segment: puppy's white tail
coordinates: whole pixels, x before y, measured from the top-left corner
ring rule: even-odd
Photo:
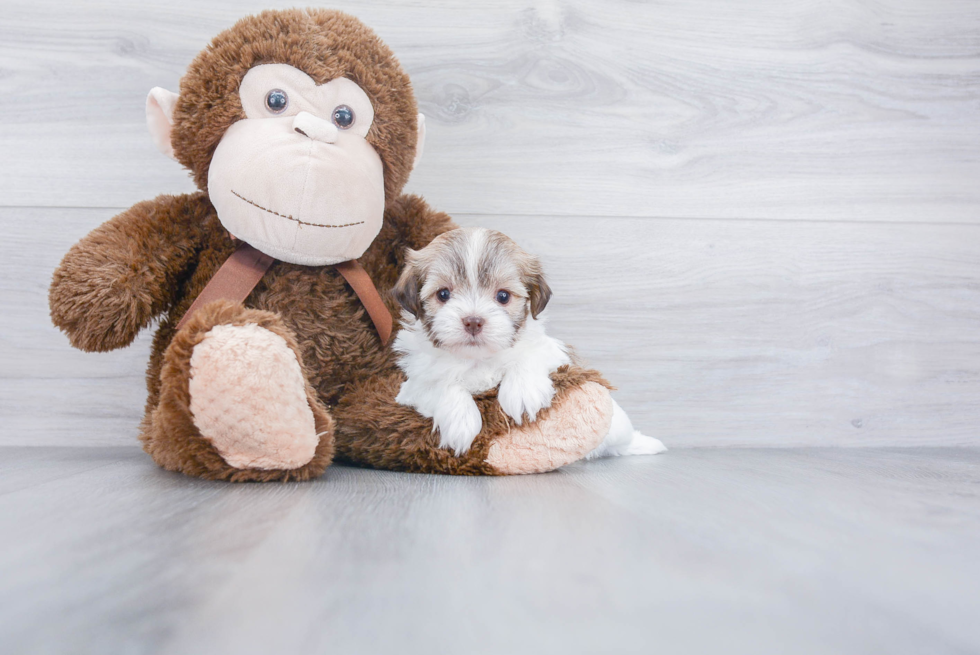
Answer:
[[[621,454],[627,455],[650,455],[657,454],[667,451],[666,446],[658,439],[644,435],[639,432],[634,430],[632,434],[632,439],[625,451]]]
[[[624,410],[613,400],[614,412],[609,431],[602,443],[587,455],[586,459],[592,459],[609,456],[638,455],[649,455],[661,453],[667,450],[663,443],[655,438],[643,435],[634,429]]]

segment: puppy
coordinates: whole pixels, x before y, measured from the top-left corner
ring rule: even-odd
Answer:
[[[542,314],[552,294],[538,261],[501,233],[483,228],[461,228],[442,234],[420,251],[409,251],[407,265],[392,293],[403,308],[402,327],[392,347],[401,354],[399,365],[407,377],[395,400],[432,419],[440,438],[440,447],[452,449],[458,456],[466,452],[482,428],[482,417],[472,396],[498,386],[498,400],[502,410],[519,425],[526,419],[533,421],[541,409],[549,407],[555,392],[550,374],[571,361],[566,345],[546,335]],[[586,458],[657,453],[667,450],[659,440],[637,433],[625,413],[614,400],[614,414],[608,435]]]

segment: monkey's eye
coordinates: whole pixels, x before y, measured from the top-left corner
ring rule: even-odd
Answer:
[[[332,116],[333,121],[340,129],[347,129],[353,125],[355,118],[353,110],[348,105],[340,105],[334,109]]]
[[[450,299],[451,294],[449,290],[445,288],[438,290],[436,295],[439,300],[444,303]]]
[[[280,89],[274,89],[269,91],[265,101],[267,109],[271,112],[277,114],[283,112],[286,108],[288,104],[288,98],[286,93]]]
[[[496,301],[502,305],[506,305],[510,301],[511,295],[509,291],[503,290],[499,290],[496,295]]]

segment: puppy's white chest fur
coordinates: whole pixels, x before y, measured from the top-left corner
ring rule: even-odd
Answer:
[[[512,347],[488,354],[482,350],[469,357],[438,348],[428,338],[420,320],[408,323],[399,333],[392,347],[402,355],[398,364],[407,377],[395,401],[412,407],[424,416],[432,418],[440,434],[440,447],[451,447],[458,455],[466,452],[482,428],[482,419],[472,396],[499,386],[498,401],[505,413],[521,425],[525,415],[532,421],[540,410],[550,405],[555,390],[549,375],[570,361],[565,344],[545,334],[543,320],[527,320]]]

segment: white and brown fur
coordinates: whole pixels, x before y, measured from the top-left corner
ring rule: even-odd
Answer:
[[[502,233],[482,228],[460,228],[439,235],[424,249],[408,252],[407,263],[392,293],[404,309],[401,329],[392,347],[400,354],[399,366],[407,376],[395,401],[412,407],[432,421],[440,436],[440,447],[450,448],[458,455],[466,452],[483,426],[481,416],[472,396],[499,385],[498,400],[503,411],[520,425],[525,419],[533,421],[540,410],[549,406],[555,391],[549,374],[571,361],[566,344],[545,334],[542,313],[552,295],[539,262]],[[614,400],[614,416],[608,435],[587,458],[633,454],[653,454],[666,450],[659,441],[635,431],[625,413]]]

